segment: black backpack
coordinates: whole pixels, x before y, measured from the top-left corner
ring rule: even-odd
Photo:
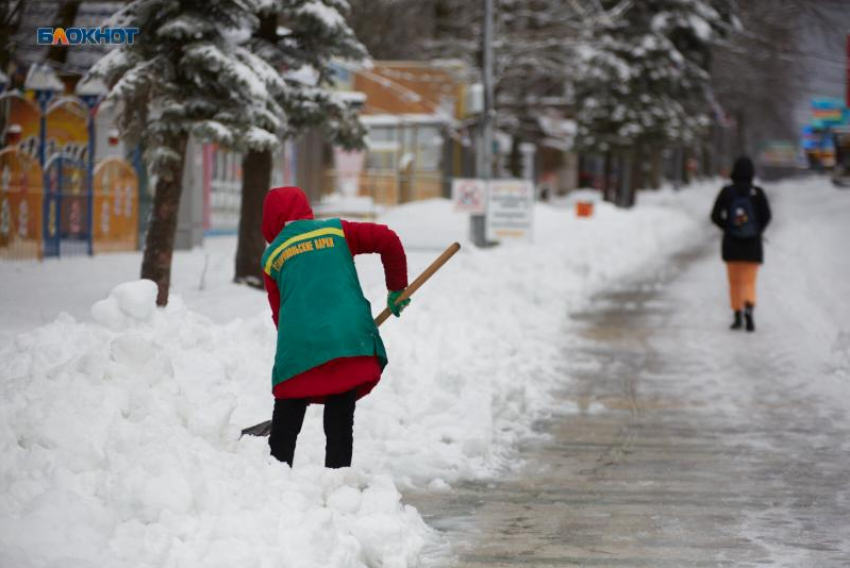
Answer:
[[[744,195],[740,195],[732,188],[732,196],[726,212],[726,230],[729,235],[733,237],[742,239],[755,237],[759,235],[759,226],[755,213],[755,209],[753,199],[757,194],[754,188],[750,188]]]

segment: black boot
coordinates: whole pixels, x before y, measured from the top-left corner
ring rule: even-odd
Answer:
[[[748,332],[754,332],[755,328],[753,315],[754,307],[753,305],[747,304],[745,307],[744,318],[745,316],[746,330]]]
[[[743,311],[737,310],[734,313],[734,320],[730,328],[730,329],[734,330],[741,329],[743,325],[742,312]]]

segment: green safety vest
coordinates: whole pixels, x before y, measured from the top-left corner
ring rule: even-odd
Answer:
[[[377,356],[382,369],[387,363],[387,354],[371,314],[370,304],[364,297],[353,260],[339,219],[319,220],[300,220],[288,223],[266,250],[261,260],[263,269],[277,284],[280,294],[279,326],[275,359],[272,375],[272,387],[299,374],[337,358],[360,356]]]

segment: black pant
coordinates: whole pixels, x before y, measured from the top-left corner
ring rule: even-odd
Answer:
[[[332,468],[348,467],[351,465],[353,446],[353,426],[356,397],[356,388],[349,391],[329,397],[325,404],[323,424],[326,437],[326,450],[325,467]],[[273,414],[271,432],[269,438],[271,453],[275,458],[292,466],[297,437],[300,432],[308,403],[307,399],[276,399]]]

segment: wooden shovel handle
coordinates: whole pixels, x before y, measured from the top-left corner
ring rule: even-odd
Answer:
[[[407,287],[397,299],[396,303],[399,303],[409,298],[438,270],[461,248],[459,243],[456,242],[451,245],[429,266]],[[390,317],[392,313],[388,306],[374,319],[376,326],[379,326]]]
[[[399,297],[397,302],[403,301],[411,296],[420,287],[460,249],[460,243],[453,243],[427,268],[407,287]],[[264,422],[242,430],[240,437],[245,435],[260,436],[268,436],[271,430],[271,419]],[[393,313],[386,307],[374,320],[376,325],[379,326]]]

